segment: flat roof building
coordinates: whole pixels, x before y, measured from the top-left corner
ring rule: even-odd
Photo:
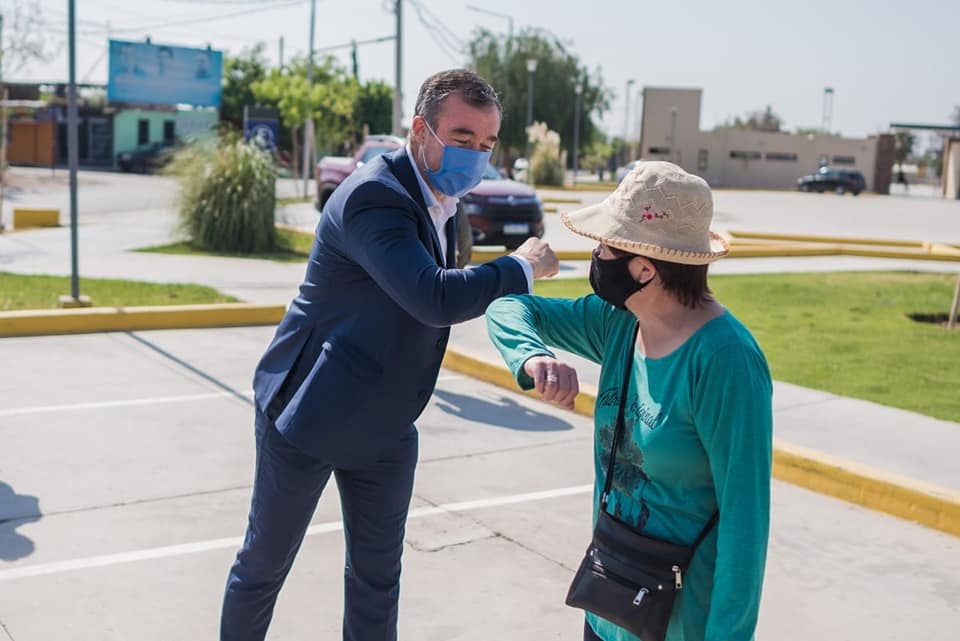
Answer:
[[[832,135],[808,135],[726,128],[705,131],[700,129],[702,89],[689,89],[644,87],[641,125],[640,156],[645,160],[668,160],[702,177],[715,187],[795,189],[799,177],[816,172],[823,165],[861,171],[866,179],[867,190],[888,194],[893,161],[893,135],[883,134],[861,138],[848,138]]]

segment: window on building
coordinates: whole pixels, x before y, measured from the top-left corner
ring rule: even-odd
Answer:
[[[708,149],[700,149],[698,152],[697,167],[699,171],[703,171],[707,170],[708,166]]]
[[[145,119],[138,119],[138,145],[144,145],[149,143],[149,120]]]
[[[855,165],[856,161],[855,157],[851,156],[833,156],[832,163],[836,165]]]
[[[757,151],[747,151],[735,150],[729,152],[730,158],[736,159],[753,160],[760,159],[762,156],[761,152]]]
[[[670,147],[650,147],[648,150],[649,154],[654,155],[670,155],[671,151]]]
[[[765,155],[765,159],[769,161],[776,161],[797,162],[798,158],[798,154],[794,153],[778,152],[767,152]]]
[[[173,144],[175,140],[175,121],[171,120],[165,120],[163,126],[163,140],[165,144]]]

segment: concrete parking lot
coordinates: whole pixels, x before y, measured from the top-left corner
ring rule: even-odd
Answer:
[[[252,408],[248,389],[253,367],[273,328],[164,331],[0,340],[0,639],[20,641],[205,639],[216,637],[220,598],[227,570],[243,533],[253,470]],[[445,371],[433,400],[420,421],[421,456],[407,536],[401,603],[401,638],[426,640],[579,639],[581,614],[563,605],[564,594],[589,535],[592,434],[590,420]],[[794,640],[823,639],[953,639],[960,626],[960,547],[956,538],[775,481],[770,549],[758,639]],[[310,532],[280,600],[270,639],[336,639],[339,633],[343,547],[336,493],[331,486],[320,503]]]

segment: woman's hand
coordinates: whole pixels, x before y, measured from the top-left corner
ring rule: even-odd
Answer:
[[[523,366],[524,371],[533,379],[536,391],[541,395],[543,400],[553,403],[570,410],[574,409],[574,401],[579,391],[579,385],[576,372],[574,368],[551,357],[545,356],[535,356],[526,360]]]

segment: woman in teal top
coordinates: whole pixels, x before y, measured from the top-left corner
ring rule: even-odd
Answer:
[[[544,399],[571,408],[578,389],[575,370],[556,359],[548,346],[565,349],[602,365],[595,411],[595,470],[594,515],[599,505],[629,351],[633,353],[625,410],[625,436],[619,447],[608,506],[611,513],[652,537],[690,546],[717,510],[720,518],[694,554],[676,601],[666,637],[673,641],[747,641],[753,638],[759,606],[768,538],[772,436],[771,379],[763,353],[747,329],[709,294],[706,264],[728,252],[726,241],[709,231],[713,202],[706,182],[667,162],[641,163],[603,203],[562,218],[569,229],[600,242],[591,262],[590,280],[596,294],[573,300],[514,295],[494,302],[487,311],[489,334],[523,389],[536,388]],[[637,638],[619,627],[588,612],[585,640],[624,641]]]

